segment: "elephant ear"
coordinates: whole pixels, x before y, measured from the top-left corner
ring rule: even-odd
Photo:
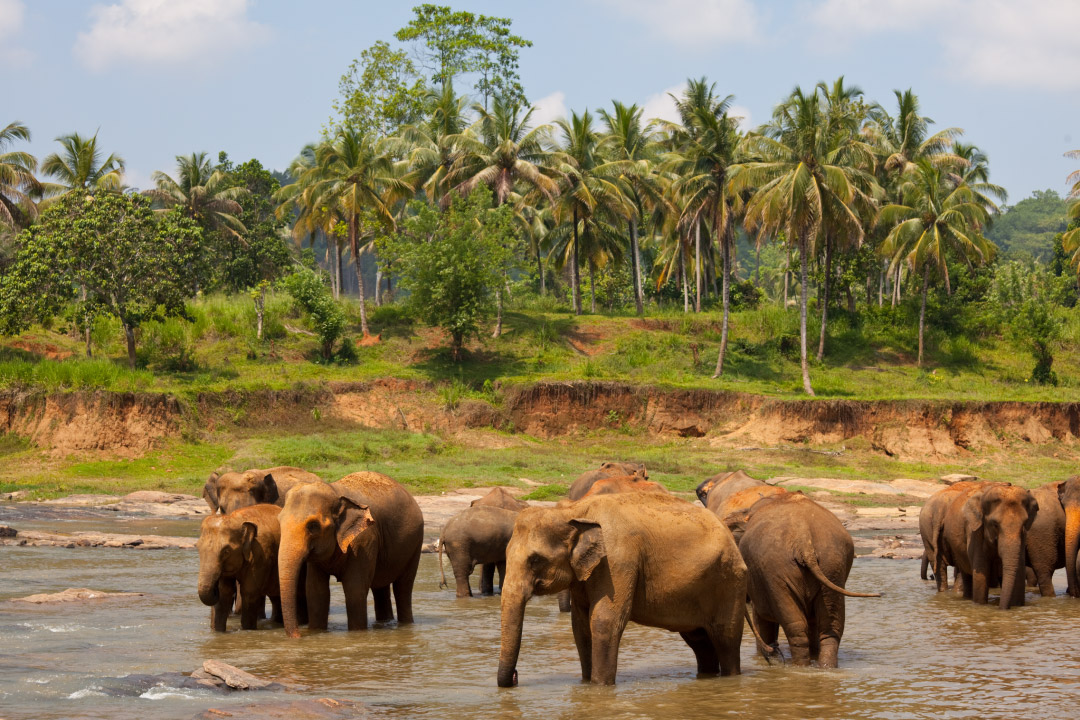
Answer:
[[[1027,513],[1027,519],[1025,523],[1025,530],[1030,530],[1033,523],[1036,518],[1039,511],[1039,505],[1037,500],[1031,493],[1027,493],[1024,497],[1023,504]]]
[[[279,499],[279,493],[276,481],[270,472],[266,472],[261,478],[257,476],[253,482],[253,494],[256,500],[261,503],[272,504],[276,504]]]
[[[589,578],[597,566],[606,556],[606,548],[604,542],[603,533],[600,524],[586,519],[573,519],[568,522],[576,530],[576,536],[572,542],[571,561],[571,566],[577,580],[584,582]]]
[[[962,512],[970,532],[974,533],[981,530],[983,524],[984,510],[984,505],[983,501],[985,494],[985,490],[979,490],[972,493],[964,504]]]
[[[722,518],[722,522],[732,534],[737,544],[741,539],[745,531],[750,515],[750,508],[743,508],[729,513]]]
[[[337,530],[337,539],[339,547],[343,553],[347,552],[355,539],[371,526],[375,522],[368,505],[359,504],[346,497],[340,497],[334,511],[334,517]]]
[[[252,549],[256,541],[258,534],[258,528],[256,524],[246,520],[241,527],[241,548],[243,556],[246,560],[250,562],[252,558]]]
[[[211,509],[212,513],[217,513],[220,507],[217,490],[217,481],[220,475],[215,471],[204,485],[202,496]]]

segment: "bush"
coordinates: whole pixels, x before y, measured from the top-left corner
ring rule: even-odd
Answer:
[[[334,345],[344,332],[346,323],[345,313],[339,304],[334,301],[330,291],[320,276],[310,269],[302,268],[286,278],[283,285],[296,302],[310,317],[312,326],[320,338],[322,359],[328,361],[334,357]]]

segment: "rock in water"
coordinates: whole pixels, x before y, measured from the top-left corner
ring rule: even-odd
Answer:
[[[21,598],[14,598],[10,602],[22,602],[36,604],[47,604],[94,600],[142,597],[146,593],[116,592],[108,592],[96,591],[85,588],[70,588],[58,593],[37,594]]]
[[[221,679],[227,685],[232,688],[241,690],[262,689],[273,683],[259,678],[229,664],[215,660],[206,660],[203,665],[203,671],[208,674]]]
[[[241,718],[248,720],[342,720],[353,718],[368,718],[372,716],[363,704],[327,699],[305,699],[276,702],[256,703],[240,706],[231,706],[222,709],[212,708],[196,716],[194,720],[220,720],[224,718]]]
[[[0,525],[0,537],[6,537],[11,538],[16,537],[18,533],[16,529],[5,525]]]

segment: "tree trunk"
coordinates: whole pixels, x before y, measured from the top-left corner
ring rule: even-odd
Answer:
[[[257,339],[261,342],[263,333],[264,312],[266,288],[265,285],[260,285],[258,295],[254,298],[254,302],[256,310],[257,320]]]
[[[496,298],[497,314],[495,327],[492,336],[494,338],[501,337],[503,312],[502,289],[497,287],[496,292]]]
[[[136,349],[134,327],[125,321],[122,321],[123,327],[125,333],[127,348],[129,368],[133,370],[136,368]]]
[[[850,285],[845,285],[845,288],[844,288],[847,299],[848,309],[849,313],[855,314],[856,309],[855,304],[855,298],[854,294]]]
[[[879,268],[878,302],[879,308],[883,306],[883,298],[885,282],[885,271],[883,268]]]
[[[644,304],[643,290],[640,263],[639,245],[637,234],[636,221],[631,219],[629,225],[630,232],[631,250],[632,269],[636,308],[637,313],[639,316],[643,315]]]
[[[755,287],[760,288],[760,244],[755,243],[755,278],[754,283]]]
[[[335,270],[336,284],[334,289],[335,293],[334,298],[339,299],[342,292],[342,284],[343,274],[342,269],[343,265],[341,244],[339,238],[335,238]]]
[[[573,213],[573,246],[571,269],[572,292],[573,304],[575,315],[582,315],[581,303],[580,272],[578,252],[578,219],[577,210],[575,206]]]
[[[820,335],[817,356],[817,361],[821,363],[824,353],[827,328],[827,312],[829,296],[829,291],[831,283],[831,238],[827,235],[825,241],[825,265],[822,284],[819,290],[819,301],[821,305],[821,312]]]
[[[717,378],[722,375],[729,331],[729,304],[730,288],[728,266],[731,261],[729,249],[731,245],[729,234],[730,230],[722,235],[717,227],[717,235],[721,245],[722,271],[722,325],[721,340],[717,363],[714,373],[713,378]]]
[[[588,262],[590,281],[591,305],[591,314],[596,314],[595,273],[595,268],[593,260],[590,258]]]
[[[701,238],[700,229],[700,220],[695,222],[695,313],[701,313],[702,277]]]
[[[791,271],[790,267],[791,263],[791,250],[790,241],[785,243],[786,249],[787,261],[784,276],[784,288],[783,305],[786,310],[789,297],[789,291],[791,275]]]
[[[358,216],[351,213],[349,223],[349,235],[350,249],[352,253],[354,261],[358,286],[359,304],[362,333],[365,337],[369,335],[369,329],[367,320],[362,266],[359,248],[359,237]]]
[[[918,339],[918,359],[917,364],[920,368],[923,364],[924,348],[924,340],[925,314],[928,290],[929,268],[928,264],[924,266],[924,273],[921,302]]]
[[[374,301],[377,307],[381,307],[383,303],[382,292],[382,270],[377,263],[376,274],[376,281]]]
[[[539,288],[540,296],[544,296],[546,293],[546,288],[545,277],[539,242],[536,245],[536,259],[539,278]]]
[[[681,280],[684,300],[684,314],[689,313],[690,309],[688,284],[687,275],[685,264],[685,256],[682,251],[683,249],[680,242],[679,253]]]
[[[84,328],[85,344],[86,358],[92,358],[91,335],[91,326],[92,316],[88,313],[84,313]],[[85,285],[81,287],[81,295],[84,307],[88,297],[88,293]]]
[[[814,395],[809,376],[808,365],[807,338],[807,307],[808,303],[807,260],[807,242],[801,237],[799,242],[800,258],[800,340],[801,362],[801,368],[804,391],[809,395]]]

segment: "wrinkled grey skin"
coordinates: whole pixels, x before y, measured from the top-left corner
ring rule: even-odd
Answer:
[[[648,480],[648,474],[644,463],[626,462],[609,462],[602,463],[599,469],[585,472],[572,483],[567,493],[567,498],[572,501],[580,500],[591,488],[596,481],[605,477],[638,475],[643,480]]]
[[[240,508],[262,503],[284,506],[285,497],[292,488],[300,484],[312,482],[323,482],[318,476],[303,469],[289,466],[280,466],[266,469],[252,469],[242,472],[225,471],[213,473],[204,486],[203,497],[213,512],[230,513]]]
[[[459,598],[472,596],[469,578],[476,564],[482,565],[480,595],[494,595],[494,571],[499,569],[500,587],[504,581],[506,549],[511,537],[518,512],[497,507],[479,505],[470,507],[449,520],[440,537],[439,562],[442,579],[441,586],[447,585],[441,556],[445,550],[451,564],[456,582],[456,594]]]

